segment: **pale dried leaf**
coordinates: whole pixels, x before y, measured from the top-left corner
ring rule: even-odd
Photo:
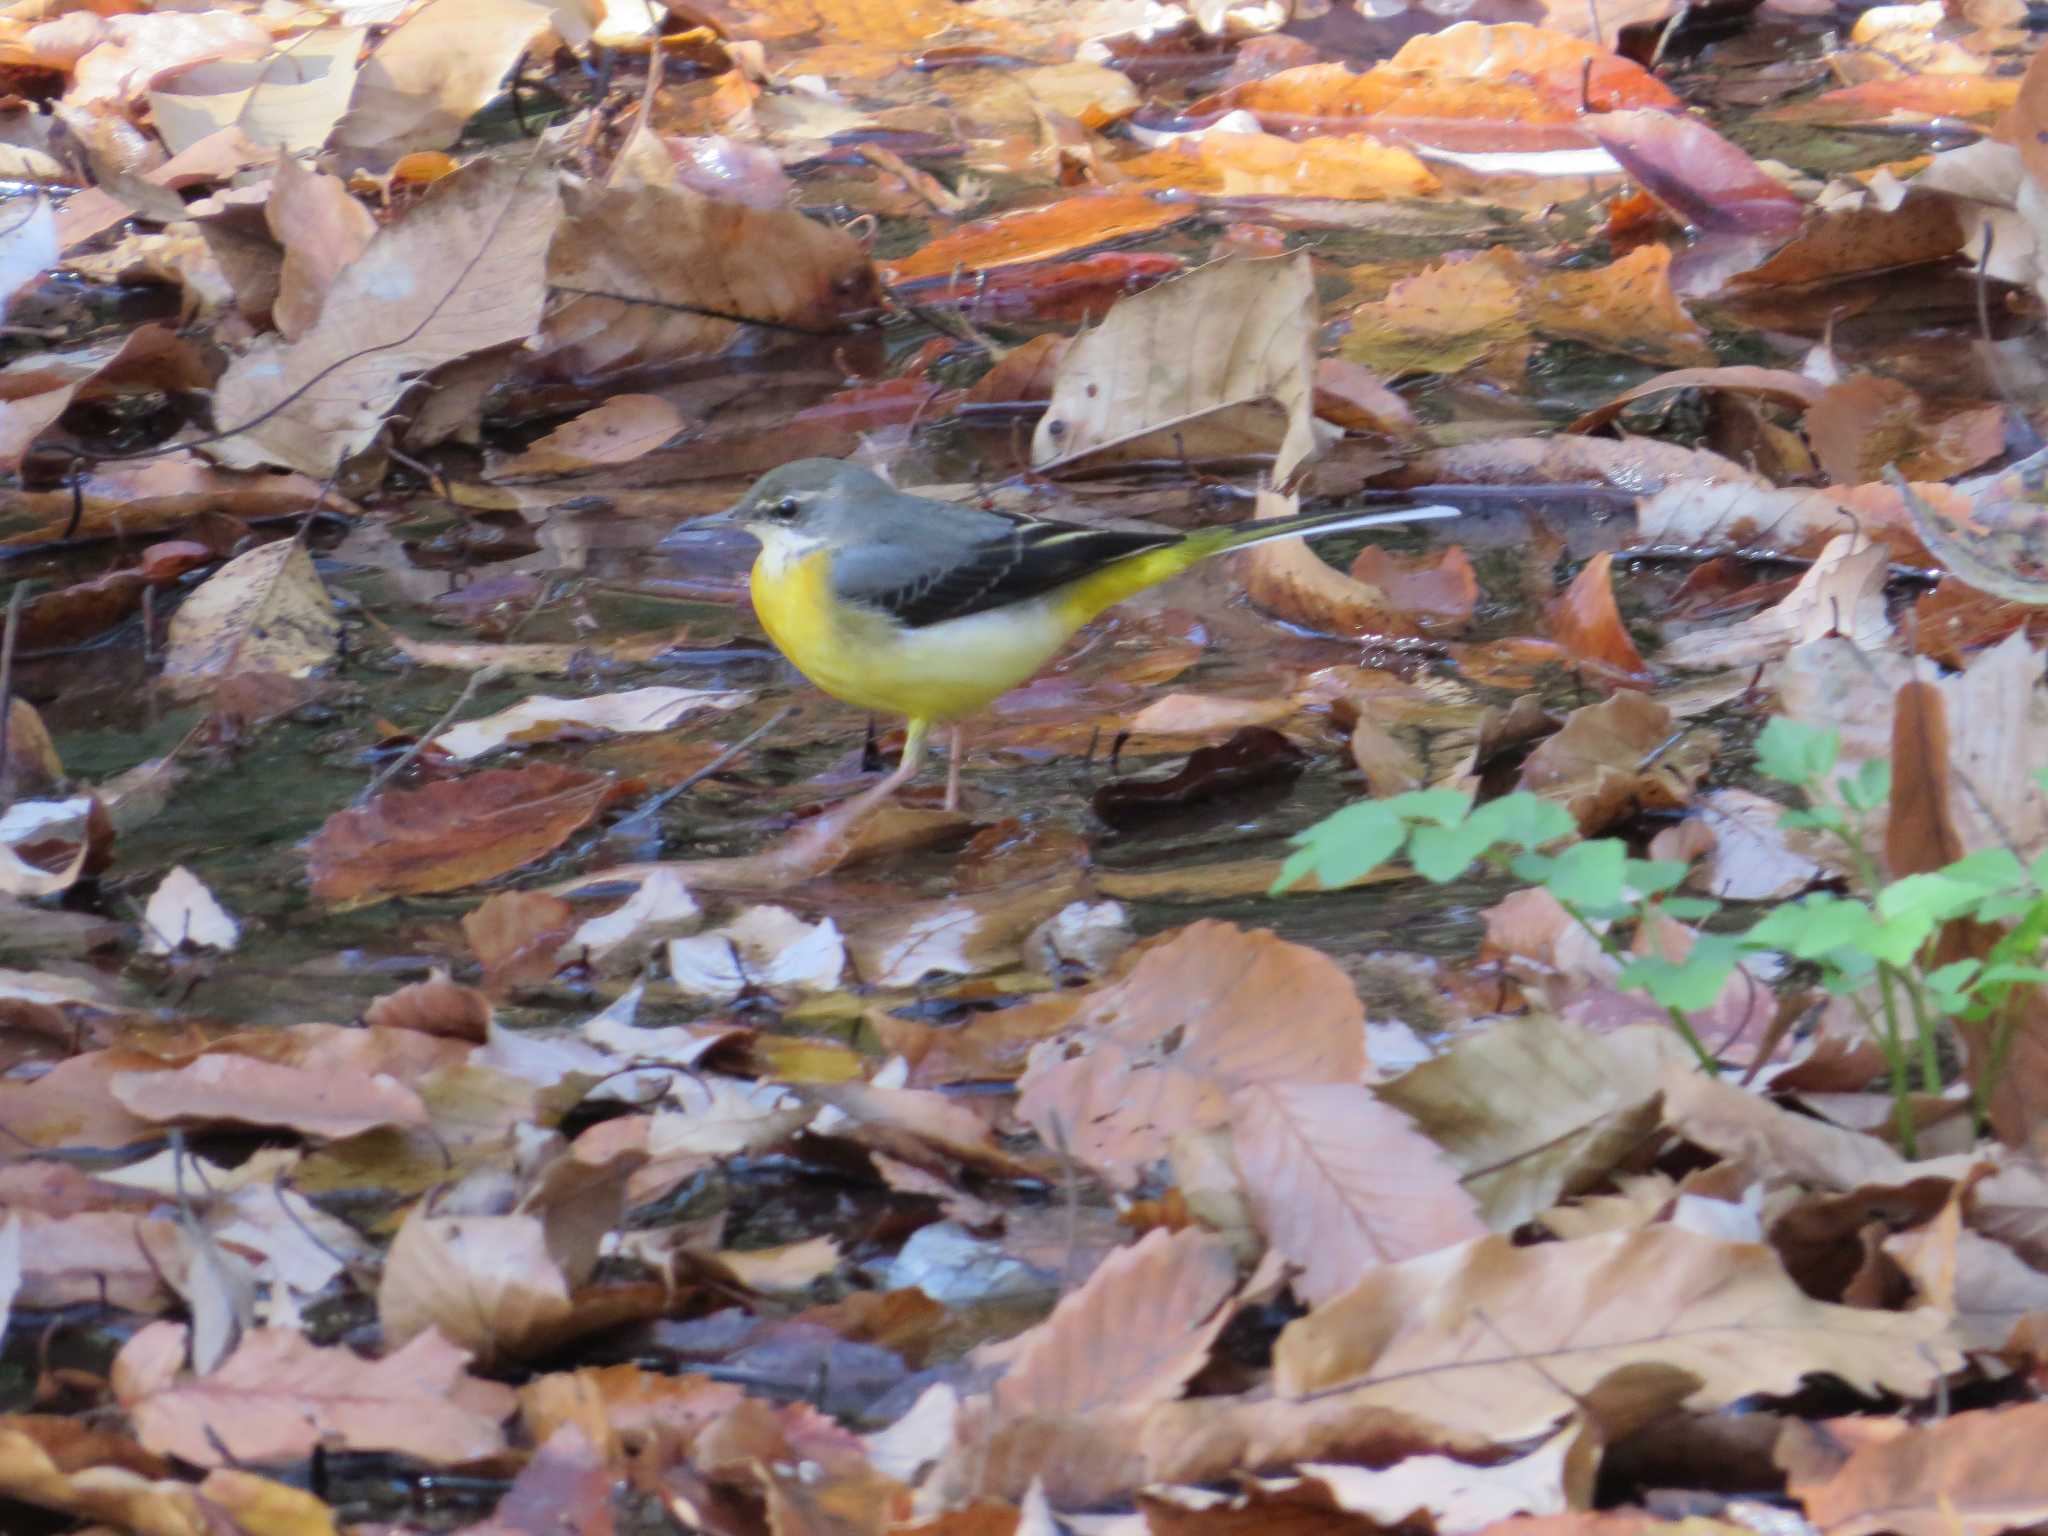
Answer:
[[[1058,364],[1052,398],[1033,436],[1032,462],[1039,469],[1107,464],[1129,458],[1178,457],[1194,460],[1272,455],[1274,480],[1284,485],[1314,449],[1313,414],[1315,296],[1309,258],[1300,252],[1284,259],[1222,262],[1116,302],[1101,325],[1077,338]]]
[[[162,675],[173,692],[184,698],[200,697],[229,678],[251,674],[301,679],[334,657],[341,629],[333,605],[303,543],[287,539],[268,543],[234,558],[205,580],[185,601],[171,620]]]
[[[731,711],[751,699],[750,693],[670,687],[647,687],[574,699],[537,695],[487,717],[463,722],[432,738],[432,746],[460,761],[469,761],[505,746],[550,741],[587,732],[622,734],[657,733],[673,729],[689,717],[703,710]]]
[[[554,171],[536,154],[513,160],[478,160],[435,183],[409,214],[380,230],[361,255],[337,276],[320,311],[324,319],[293,344],[261,344],[234,362],[217,386],[213,413],[226,437],[208,451],[236,468],[276,462],[322,477],[367,447],[401,399],[408,382],[426,371],[478,351],[528,339],[541,319],[545,295],[545,254],[563,213]],[[420,14],[441,14],[439,3]]]
[[[112,1384],[145,1447],[202,1467],[302,1460],[321,1444],[332,1450],[395,1452],[439,1466],[498,1454],[506,1444],[500,1425],[517,1403],[510,1389],[466,1376],[467,1355],[435,1334],[424,1334],[376,1361],[365,1361],[344,1348],[319,1348],[296,1332],[256,1329],[215,1372],[175,1380],[183,1329],[170,1327],[177,1354],[163,1362],[164,1336],[150,1329],[132,1339],[115,1362]]]
[[[1509,1232],[1540,1211],[1604,1178],[1656,1128],[1664,1070],[1692,1062],[1681,1040],[1665,1025],[1638,1025],[1599,1035],[1542,1013],[1498,1022],[1458,1041],[1440,1055],[1376,1090],[1381,1099],[1403,1111],[1446,1154],[1492,1230]]]
[[[430,1217],[417,1208],[407,1216],[391,1246],[378,1291],[379,1317],[387,1343],[444,1338],[482,1360],[497,1360],[550,1335],[572,1312],[568,1282],[550,1252],[545,1225],[534,1215]]]
[[[184,946],[230,951],[237,946],[240,926],[211,892],[186,866],[178,865],[168,872],[151,896],[144,910],[144,953],[166,955]]]
[[[994,1386],[994,1403],[1004,1415],[1053,1417],[1083,1414],[1110,1406],[1143,1404],[1173,1398],[1206,1362],[1213,1343],[1232,1314],[1229,1302],[1236,1288],[1236,1265],[1226,1244],[1195,1229],[1176,1233],[1156,1228],[1138,1243],[1111,1254],[1080,1288],[1062,1299],[1050,1318],[1016,1340],[1012,1367]]]
[[[1775,661],[1803,643],[1839,633],[1864,650],[1880,648],[1893,632],[1883,599],[1890,553],[1884,545],[1854,534],[1833,537],[1791,593],[1775,606],[1733,625],[1697,629],[1668,642],[1658,660],[1668,665],[1703,669]]]
[[[1286,1328],[1275,1349],[1275,1389],[1285,1401],[1316,1397],[1320,1411],[1331,1412],[1338,1394],[1354,1413],[1381,1407],[1423,1417],[1450,1430],[1509,1440],[1543,1432],[1573,1410],[1600,1380],[1626,1365],[1651,1364],[1688,1372],[1699,1381],[1686,1405],[1705,1412],[1753,1394],[1789,1394],[1811,1373],[1832,1373],[1856,1391],[1921,1396],[1962,1360],[1945,1318],[1930,1309],[1896,1315],[1817,1302],[1801,1293],[1766,1246],[1718,1241],[1668,1226],[1524,1248],[1498,1236],[1373,1272],[1356,1288]]]
[[[1230,1097],[1232,1148],[1255,1216],[1277,1251],[1300,1268],[1293,1282],[1297,1294],[1312,1304],[1329,1300],[1373,1268],[1453,1246],[1486,1230],[1476,1206],[1441,1151],[1399,1111],[1379,1102],[1360,1084],[1267,1083],[1242,1088]]]

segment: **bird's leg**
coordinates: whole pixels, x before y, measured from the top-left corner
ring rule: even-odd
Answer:
[[[956,721],[950,728],[950,748],[947,787],[943,810],[951,813],[959,809],[964,738],[962,726]]]

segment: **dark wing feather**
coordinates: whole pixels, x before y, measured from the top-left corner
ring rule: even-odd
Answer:
[[[1047,520],[990,518],[971,541],[934,540],[913,550],[901,544],[882,544],[843,554],[835,561],[834,588],[840,598],[883,610],[910,627],[923,627],[1037,597],[1120,558],[1179,541],[1179,534],[1097,529]]]

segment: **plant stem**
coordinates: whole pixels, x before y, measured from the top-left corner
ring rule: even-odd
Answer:
[[[1878,1033],[1888,1064],[1888,1071],[1894,1104],[1894,1116],[1902,1151],[1909,1158],[1917,1157],[1917,1141],[1910,1100],[1910,1074],[1908,1061],[1900,1032],[1897,1005],[1892,993],[1890,967],[1880,963],[1877,975],[1884,1025]]]
[[[1720,1064],[1700,1039],[1683,1012],[1674,1006],[1667,1006],[1666,1010],[1675,1029],[1696,1057],[1703,1071],[1711,1075],[1719,1073]],[[1610,934],[1596,927],[1572,904],[1553,894],[1553,899],[1557,899],[1560,907],[1592,937],[1606,956],[1620,965],[1627,965],[1629,957],[1620,950]],[[1638,921],[1643,921],[1643,914],[1638,914]]]

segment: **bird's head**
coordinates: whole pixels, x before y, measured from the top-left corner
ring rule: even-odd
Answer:
[[[767,549],[796,553],[830,540],[836,532],[853,531],[871,514],[879,497],[883,502],[895,494],[885,481],[859,466],[837,460],[814,458],[789,463],[763,475],[737,504],[719,517],[753,533]]]

